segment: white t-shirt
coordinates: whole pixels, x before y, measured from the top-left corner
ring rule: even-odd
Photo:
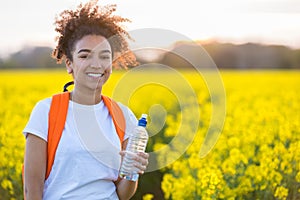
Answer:
[[[70,199],[75,200],[90,199],[88,200],[111,199],[118,199],[115,185],[113,181],[117,180],[121,159],[119,152],[121,149],[120,141],[115,129],[113,122],[108,110],[102,101],[96,105],[84,105],[78,104],[70,100],[65,126],[56,153],[55,158],[50,175],[45,182],[43,194],[43,200],[62,200]],[[29,132],[47,141],[48,129],[48,115],[52,98],[47,98],[37,103],[32,112],[29,120],[23,132],[26,137]],[[119,103],[126,120],[126,127],[124,141],[128,138],[129,133],[133,130],[137,123],[137,119],[129,108]]]

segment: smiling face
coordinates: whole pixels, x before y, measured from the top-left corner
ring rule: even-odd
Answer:
[[[101,91],[103,84],[107,81],[110,76],[112,69],[112,52],[111,47],[107,39],[102,36],[98,35],[86,35],[75,43],[72,53],[73,62],[68,59],[66,61],[67,70],[72,73],[74,79],[75,85],[75,89],[85,93],[88,92],[96,92]]]

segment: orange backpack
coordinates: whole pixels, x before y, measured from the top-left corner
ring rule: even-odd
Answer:
[[[50,174],[54,160],[56,151],[64,128],[67,114],[69,101],[70,97],[70,92],[64,92],[54,95],[53,95],[49,113],[48,131],[47,154],[47,165],[45,179],[46,180]],[[121,145],[122,147],[122,142],[124,138],[125,128],[126,125],[124,116],[122,110],[116,102],[110,98],[102,95],[102,99],[105,105],[108,109],[109,113],[111,116],[116,129],[116,131],[119,137]],[[23,182],[24,180],[24,169],[23,167],[22,172]]]
[[[47,154],[47,159],[46,180],[50,173],[54,160],[57,147],[65,124],[68,108],[70,94],[68,91],[63,93],[57,94],[53,96],[49,113],[49,126],[48,131]],[[116,129],[116,131],[119,137],[121,145],[124,138],[125,123],[125,119],[122,111],[118,104],[110,98],[102,95],[102,99],[108,110],[111,116]]]

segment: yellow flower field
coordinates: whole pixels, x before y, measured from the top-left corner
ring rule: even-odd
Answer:
[[[137,116],[144,112],[150,113],[150,122],[148,128],[150,136],[147,151],[156,155],[156,164],[148,166],[153,170],[157,168],[163,173],[161,188],[165,199],[291,199],[300,199],[300,71],[221,71],[226,97],[226,114],[224,124],[217,142],[213,149],[204,157],[200,157],[200,150],[212,118],[213,109],[212,104],[212,98],[201,76],[195,72],[185,71],[175,73],[146,71],[133,74],[115,71],[104,89],[104,94],[111,96],[129,106]],[[22,199],[21,164],[22,166],[25,140],[22,131],[36,102],[62,90],[62,86],[71,79],[65,71],[0,71],[0,80],[0,199]],[[144,199],[157,199],[148,187],[148,194],[144,195]],[[167,152],[156,153],[168,145]],[[196,131],[192,130],[196,118],[197,124]],[[178,149],[185,150],[177,154]],[[160,165],[167,162],[166,166]]]

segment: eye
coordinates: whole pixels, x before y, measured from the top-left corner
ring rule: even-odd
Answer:
[[[110,59],[112,57],[109,55],[100,55],[100,57],[98,58],[106,60],[104,59]]]
[[[79,55],[79,58],[84,58],[82,59],[88,58],[88,55],[86,54],[83,54]]]

